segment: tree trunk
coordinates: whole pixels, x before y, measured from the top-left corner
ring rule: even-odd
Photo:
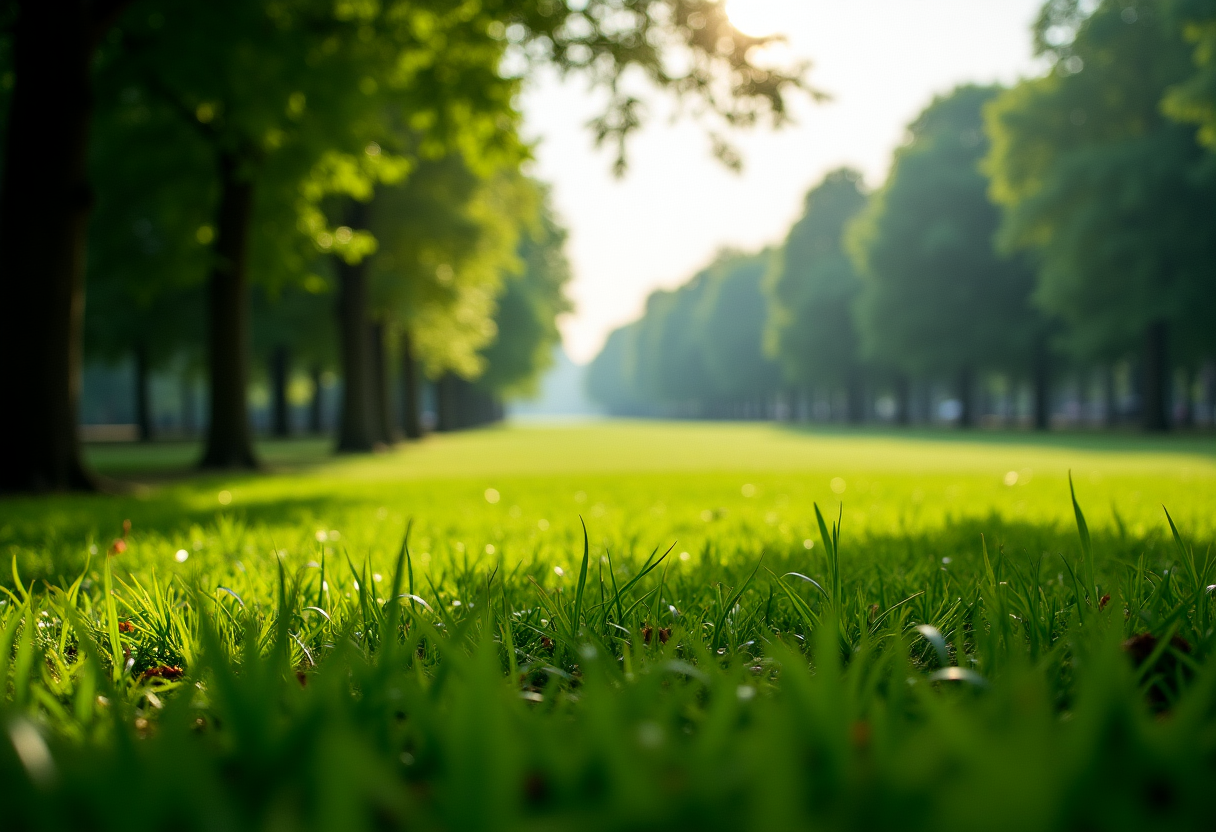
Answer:
[[[1040,339],[1034,344],[1032,360],[1032,392],[1033,428],[1037,431],[1048,431],[1051,426],[1051,366],[1049,349],[1044,340]]]
[[[309,409],[309,430],[312,435],[320,435],[323,431],[323,403],[322,372],[320,365],[314,364],[310,373],[313,386],[313,394]]]
[[[384,325],[380,322],[374,322],[369,327],[370,358],[371,426],[374,442],[379,445],[391,445],[394,441],[393,421],[391,415],[391,400],[389,392]]]
[[[181,377],[181,399],[180,403],[181,409],[181,422],[180,427],[184,436],[193,437],[196,432],[196,424],[195,379],[187,372]]]
[[[896,377],[894,385],[895,409],[894,419],[896,424],[905,427],[911,423],[911,385],[907,376],[901,374]]]
[[[27,0],[20,3],[13,35],[14,86],[9,110],[0,201],[0,251],[5,259],[0,283],[0,306],[6,319],[0,329],[0,377],[12,397],[0,413],[0,491],[91,490],[97,486],[82,460],[77,424],[81,377],[81,351],[87,223],[92,204],[87,162],[92,103],[90,68],[97,44],[126,2],[108,2]]]
[[[846,421],[852,424],[860,424],[866,421],[866,408],[864,380],[860,371],[856,369],[850,372],[847,382],[846,397]]]
[[[1195,379],[1195,372],[1192,366],[1186,366],[1181,373],[1182,386],[1177,426],[1183,428],[1191,428],[1194,424],[1193,390]]]
[[[248,412],[247,393],[249,348],[249,296],[246,273],[249,229],[252,216],[253,184],[239,178],[237,159],[222,153],[219,160],[221,194],[217,220],[216,261],[209,278],[209,329],[210,415],[205,452],[200,464],[202,468],[253,469],[258,465],[254,452]]]
[[[437,417],[436,430],[440,432],[450,432],[458,429],[458,406],[459,392],[456,388],[456,377],[450,372],[444,374],[436,384],[436,397]]]
[[[138,437],[141,442],[150,442],[154,437],[154,427],[150,396],[150,373],[147,346],[141,343],[136,346],[134,354],[134,369],[135,407],[136,421],[138,428]]]
[[[967,366],[959,371],[957,381],[957,393],[961,406],[959,420],[959,427],[965,429],[973,428],[975,424],[974,401],[974,371]]]
[[[421,438],[423,434],[421,418],[421,399],[420,395],[417,363],[413,350],[412,336],[406,330],[401,337],[401,364],[402,408],[401,429],[406,439],[415,440]]]
[[[1113,428],[1118,424],[1119,418],[1115,371],[1114,363],[1106,365],[1103,369],[1102,380],[1104,404],[1104,427]]]
[[[1142,420],[1144,430],[1152,432],[1168,431],[1170,426],[1169,409],[1169,390],[1168,327],[1165,321],[1157,321],[1149,326],[1146,332],[1144,347]]]
[[[337,452],[368,452],[374,449],[376,439],[373,424],[373,400],[368,311],[367,259],[352,265],[339,258],[337,262],[340,282],[339,323],[343,379],[343,395],[341,420]],[[348,213],[348,226],[360,229],[366,225],[367,205],[354,201]]]
[[[288,438],[290,434],[290,407],[288,397],[288,389],[290,374],[290,356],[288,347],[281,345],[274,348],[271,355],[270,370],[272,418],[271,423],[272,435],[279,438]]]

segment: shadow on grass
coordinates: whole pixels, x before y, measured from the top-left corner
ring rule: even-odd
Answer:
[[[162,441],[164,442],[91,444],[85,447],[86,461],[100,474],[120,481],[163,482],[212,476],[215,472],[201,471],[196,466],[202,454],[202,443],[195,441]],[[306,438],[308,439],[266,440],[257,443],[256,450],[263,467],[262,473],[278,473],[317,466],[333,459],[333,442],[327,438]]]

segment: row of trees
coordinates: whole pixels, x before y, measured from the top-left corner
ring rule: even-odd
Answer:
[[[1197,370],[1216,358],[1216,237],[1210,230],[1216,217],[1215,3],[1183,1],[1147,3],[1107,0],[1093,9],[1072,0],[1050,0],[1036,23],[1036,42],[1052,69],[1012,88],[965,86],[935,100],[910,126],[883,186],[869,194],[856,171],[832,171],[807,196],[805,210],[779,251],[752,256],[728,254],[676,292],[655,294],[641,320],[613,333],[589,374],[592,393],[617,412],[717,413],[729,401],[767,402],[783,391],[823,390],[850,421],[865,418],[875,391],[888,392],[895,421],[909,420],[913,387],[931,380],[952,386],[962,426],[976,422],[977,380],[996,375],[1031,392],[1030,416],[1037,427],[1048,427],[1053,380],[1064,368],[1103,367],[1108,403],[1113,397],[1113,366],[1131,365],[1143,427],[1157,431],[1170,426],[1175,377],[1186,419]],[[726,270],[747,281],[750,303],[714,311],[708,287]],[[714,363],[707,357],[727,337],[748,346],[731,350],[740,363]],[[705,327],[715,316],[728,324],[723,331]],[[741,263],[755,263],[746,279]]]
[[[787,95],[803,86],[803,67],[758,66],[752,61],[767,42],[735,31],[714,0],[376,0],[223,0],[193,5],[154,0],[2,0],[0,9],[0,123],[5,139],[0,201],[0,309],[0,372],[15,403],[0,412],[0,491],[94,486],[82,461],[76,425],[85,324],[97,353],[131,351],[145,371],[166,356],[203,344],[197,364],[206,374],[209,412],[204,466],[253,467],[247,400],[253,349],[250,319],[256,296],[271,323],[257,331],[286,376],[287,357],[319,363],[326,339],[317,328],[326,294],[337,300],[336,346],[343,391],[340,450],[365,450],[385,435],[383,381],[389,351],[405,356],[402,367],[479,379],[499,390],[525,382],[561,308],[560,234],[539,189],[519,173],[530,152],[519,137],[515,100],[524,76],[539,64],[582,75],[603,93],[604,110],[593,126],[597,141],[615,146],[622,167],[624,142],[644,117],[635,81],[670,90],[720,126],[783,121]],[[495,340],[497,332],[531,331]]]

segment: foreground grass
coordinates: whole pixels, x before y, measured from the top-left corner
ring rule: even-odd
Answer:
[[[1216,661],[1212,657],[1211,506],[1216,465],[1201,444],[1105,444],[1083,437],[1046,446],[1014,437],[970,443],[939,436],[807,435],[754,426],[612,424],[560,429],[511,429],[452,437],[378,458],[325,462],[317,447],[279,448],[275,475],[175,481],[162,469],[149,490],[125,497],[5,501],[0,540],[16,564],[0,613],[0,679],[6,680],[0,790],[11,828],[435,828],[779,828],[827,825],[855,828],[1201,828],[1216,767]],[[1066,481],[1072,467],[1088,522],[1081,534]],[[1182,531],[1175,537],[1155,501],[1167,502]],[[112,470],[136,470],[131,459],[111,458]]]

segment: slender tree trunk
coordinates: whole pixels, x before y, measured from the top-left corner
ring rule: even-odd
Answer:
[[[181,431],[187,437],[193,437],[197,430],[196,420],[195,381],[191,373],[187,372],[182,375],[180,382],[181,405]]]
[[[290,434],[290,404],[288,398],[288,389],[290,374],[290,355],[288,347],[281,345],[274,348],[271,355],[270,368],[272,419],[272,435],[279,438],[288,438]]]
[[[1033,416],[1032,424],[1035,431],[1049,431],[1051,426],[1051,365],[1049,349],[1044,339],[1040,339],[1034,344],[1032,360],[1032,384],[1033,400],[1032,404]]]
[[[457,430],[459,426],[459,392],[457,388],[457,378],[450,372],[444,374],[436,384],[437,423],[435,428],[440,432],[449,432]]]
[[[323,402],[322,371],[319,364],[314,364],[311,369],[310,374],[313,386],[313,394],[309,409],[309,432],[314,435],[320,435],[323,431]]]
[[[369,325],[370,361],[371,382],[370,389],[372,402],[371,423],[374,441],[379,445],[391,445],[394,441],[393,421],[391,415],[391,399],[389,393],[387,357],[385,347],[385,329],[382,323],[377,321]]]
[[[1144,352],[1144,369],[1142,416],[1144,430],[1154,432],[1168,431],[1170,427],[1169,408],[1169,382],[1170,366],[1168,356],[1168,327],[1165,321],[1158,321],[1149,326],[1145,335]]]
[[[847,380],[846,399],[846,420],[852,424],[860,424],[866,421],[865,383],[860,370],[855,369],[850,372]]]
[[[959,428],[968,429],[975,427],[974,396],[974,371],[968,366],[959,371],[957,379],[957,393],[961,406],[959,420]]]
[[[1118,403],[1116,385],[1115,367],[1113,363],[1104,366],[1102,380],[1104,404],[1104,427],[1111,428],[1116,427],[1119,421]]]
[[[401,382],[403,391],[401,429],[406,439],[416,440],[421,438],[423,434],[421,418],[421,401],[419,385],[417,360],[414,355],[412,337],[406,330],[401,337]]]
[[[367,452],[373,450],[376,442],[373,418],[374,393],[372,387],[370,328],[368,313],[367,259],[353,265],[339,259],[337,263],[340,282],[339,321],[343,376],[343,396],[341,421],[337,451],[342,452]],[[354,201],[348,213],[348,225],[353,228],[366,227],[367,204]]]
[[[87,161],[92,105],[90,67],[98,42],[127,3],[78,0],[20,2],[13,37],[14,87],[9,110],[0,199],[0,251],[5,261],[0,278],[0,307],[5,313],[0,330],[0,375],[11,399],[0,411],[0,491],[92,490],[96,482],[83,464],[77,426],[81,376],[81,343],[84,302],[85,245],[92,200]]]
[[[1181,407],[1178,420],[1178,427],[1185,428],[1190,428],[1194,426],[1193,390],[1195,379],[1195,372],[1192,366],[1185,366],[1181,373],[1182,390],[1180,403]]]
[[[150,396],[150,372],[147,346],[141,343],[136,345],[134,353],[134,367],[135,409],[139,440],[143,442],[150,442],[154,437],[154,427]]]
[[[210,417],[205,451],[200,465],[204,468],[251,469],[258,465],[254,454],[247,402],[249,347],[249,294],[246,274],[249,231],[253,204],[253,184],[239,177],[237,158],[223,153],[219,161],[221,188],[216,241],[216,263],[210,274],[209,299]]]
[[[911,385],[907,376],[903,374],[896,375],[894,386],[895,402],[895,424],[906,427],[911,423]]]

